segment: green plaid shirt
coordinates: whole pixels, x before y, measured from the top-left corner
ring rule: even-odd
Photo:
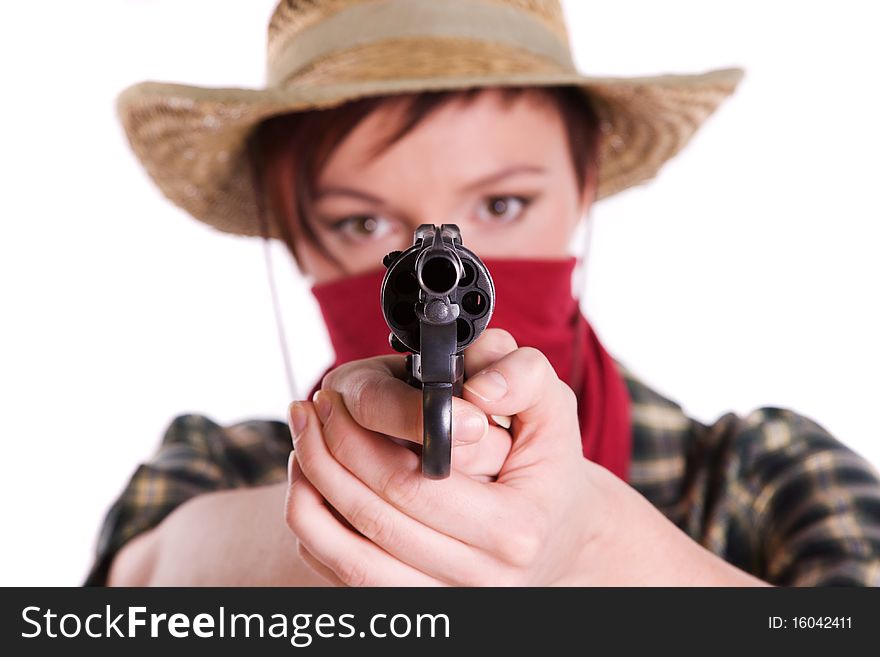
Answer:
[[[771,584],[793,586],[836,585],[880,585],[880,475],[872,465],[811,420],[786,409],[763,407],[743,417],[729,413],[707,426],[687,416],[679,405],[650,389],[621,365],[632,401],[633,451],[629,483],[698,543],[729,562]],[[254,420],[223,427],[201,415],[188,414],[174,418],[154,456],[139,467],[106,515],[97,543],[95,560],[84,584],[104,585],[112,557],[129,539],[155,526],[178,505],[197,495],[214,491],[284,482],[291,440],[286,422]]]

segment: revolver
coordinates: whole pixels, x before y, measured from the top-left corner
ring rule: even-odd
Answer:
[[[406,383],[422,390],[423,436],[421,455],[422,474],[432,480],[449,477],[452,454],[452,396],[461,397],[464,374],[464,350],[477,339],[489,322],[495,305],[495,289],[490,273],[479,257],[462,245],[461,231],[456,224],[422,224],[416,229],[412,246],[403,251],[391,251],[382,260],[387,268],[381,286],[381,305],[384,318],[390,329],[389,343],[398,353],[410,352],[406,357]]]

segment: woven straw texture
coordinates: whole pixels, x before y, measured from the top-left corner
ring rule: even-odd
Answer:
[[[173,202],[200,220],[222,231],[245,235],[260,235],[245,147],[246,138],[261,120],[281,113],[329,107],[364,96],[487,86],[568,84],[579,87],[592,99],[602,123],[598,200],[654,178],[664,163],[678,153],[739,82],[744,72],[736,68],[715,70],[700,74],[616,78],[584,76],[571,65],[568,37],[559,3],[552,0],[395,0],[281,0],[269,23],[267,78],[277,81],[261,89],[220,89],[144,81],[121,92],[116,106],[130,145],[159,189]],[[373,18],[374,31],[358,29]],[[277,238],[279,231],[270,224],[269,235]]]

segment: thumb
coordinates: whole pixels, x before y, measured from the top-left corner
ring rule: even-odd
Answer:
[[[466,381],[463,387],[463,397],[489,414],[515,416],[513,422],[514,450],[522,449],[529,443],[540,441],[539,449],[546,454],[559,450],[567,455],[571,449],[579,454],[581,449],[576,396],[569,386],[559,379],[550,362],[542,352],[532,347],[520,347],[501,358]]]

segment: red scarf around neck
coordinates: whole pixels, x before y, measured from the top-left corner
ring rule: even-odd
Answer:
[[[627,482],[631,454],[630,400],[625,383],[613,360],[603,347],[572,294],[572,274],[577,258],[571,257],[566,259],[531,259],[481,258],[493,278],[497,301],[488,327],[500,327],[510,332],[519,346],[529,346],[539,349],[550,361],[559,377],[576,392],[584,456],[609,470]],[[386,269],[378,268],[368,272],[312,286],[311,290],[319,305],[335,352],[335,360],[324,373],[348,361],[386,354],[397,354],[388,344],[389,329],[382,316],[379,292]],[[319,387],[323,373],[309,393],[309,399]]]

